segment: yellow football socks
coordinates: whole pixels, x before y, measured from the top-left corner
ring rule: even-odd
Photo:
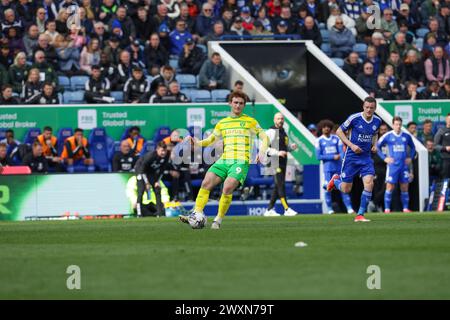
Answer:
[[[232,201],[232,194],[228,195],[222,194],[222,195],[219,201],[218,213],[218,217],[221,219],[225,216],[229,208]]]
[[[202,212],[208,201],[210,193],[210,191],[203,188],[200,188],[200,189],[197,196],[195,206],[195,211],[198,212]]]
[[[287,203],[284,197],[281,197],[280,200],[285,210],[287,210],[289,208]]]

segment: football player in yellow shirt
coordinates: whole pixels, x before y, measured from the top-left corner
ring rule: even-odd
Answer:
[[[252,145],[256,135],[262,142],[259,154],[265,154],[269,145],[269,140],[264,131],[255,119],[244,114],[243,111],[246,101],[245,94],[238,92],[232,92],[229,97],[229,104],[231,108],[231,114],[217,123],[212,134],[207,138],[200,141],[195,138],[190,138],[192,143],[196,146],[200,146],[204,147],[213,144],[220,136],[223,140],[223,154],[209,169],[205,176],[197,196],[193,214],[199,214],[203,215],[203,210],[208,201],[210,193],[214,187],[223,182],[222,194],[219,203],[218,213],[213,222],[211,228],[214,229],[219,229],[223,218],[227,212],[231,204],[233,191],[240,185],[244,183],[249,169]],[[180,216],[180,220],[184,222],[188,222],[186,216]],[[258,155],[255,161],[259,162],[260,156]]]

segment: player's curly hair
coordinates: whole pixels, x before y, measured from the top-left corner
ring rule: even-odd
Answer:
[[[328,119],[325,119],[321,120],[318,124],[318,128],[320,131],[324,128],[327,127],[331,129],[329,130],[332,130],[334,126],[334,125],[333,121],[332,121]]]
[[[247,100],[247,95],[245,93],[241,92],[233,92],[229,95],[228,100],[228,102],[231,103],[232,99],[235,98],[242,98],[244,100],[244,104]]]

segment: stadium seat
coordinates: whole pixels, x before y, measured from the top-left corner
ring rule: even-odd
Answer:
[[[24,141],[23,142],[30,145],[33,144],[37,137],[41,133],[41,129],[39,128],[31,128],[29,129],[28,129],[25,135]]]
[[[344,66],[344,60],[340,58],[331,58],[336,65],[341,68]]]
[[[269,176],[270,177],[266,177],[261,174],[261,166],[258,164],[250,164],[248,173],[247,178],[245,182],[246,185],[255,186],[255,185],[262,186],[271,186],[273,183],[273,178]]]
[[[124,102],[123,97],[123,92],[121,91],[112,91],[111,94],[111,98],[112,96],[115,100],[114,104],[115,103],[122,103]]]
[[[331,56],[331,47],[329,43],[322,43],[321,48],[321,49],[327,56]]]
[[[416,46],[419,51],[422,51],[423,47],[424,39],[422,38],[416,38],[415,42]]]
[[[141,151],[141,155],[145,155],[143,154],[154,151],[156,146],[154,141],[150,140],[149,140],[147,141],[146,141],[142,150]]]
[[[428,28],[420,28],[416,30],[416,33],[417,37],[422,38],[424,38],[426,34],[430,31]]]
[[[229,90],[223,89],[219,89],[215,90],[212,90],[211,93],[211,97],[213,102],[226,102],[226,98],[230,92]]]
[[[198,89],[184,89],[180,91],[187,96],[189,100],[193,101],[192,100],[192,92]]]
[[[176,76],[176,80],[179,82],[181,89],[190,88],[197,88],[197,80],[195,76],[196,75],[188,74],[179,74],[177,75]]]
[[[318,24],[318,26],[320,30],[325,30],[326,28],[326,24],[322,22]]]
[[[329,31],[325,29],[321,29],[320,31],[322,38],[323,42],[329,42]]]
[[[353,47],[353,51],[357,52],[360,56],[366,56],[367,49],[367,45],[364,43],[356,43]]]
[[[111,165],[108,156],[107,139],[106,130],[103,128],[95,128],[91,130],[88,138],[89,144],[89,149],[91,156],[94,160],[94,164],[96,168],[100,171],[107,171],[105,172],[111,171]]]
[[[160,126],[160,127],[156,129],[153,137],[153,141],[156,143],[157,143],[162,140],[166,137],[170,135],[171,131],[169,127],[167,126]]]
[[[8,129],[0,129],[0,140],[1,140],[5,139],[6,135],[6,130]]]
[[[58,80],[59,86],[63,87],[64,89],[64,91],[71,91],[72,89],[71,85],[70,80],[67,76],[58,76]]]
[[[210,91],[206,90],[193,90],[191,94],[192,94],[192,101],[201,103],[202,102],[211,102],[211,95]]]
[[[64,92],[63,96],[64,104],[83,104],[85,103],[84,96],[84,91],[75,91],[71,92]]]
[[[88,76],[72,76],[70,79],[72,90],[72,91],[83,90],[84,90],[86,82],[90,79],[89,78]]]
[[[121,141],[113,141],[113,143],[109,145],[108,150],[108,157],[110,161],[111,161],[115,153],[120,151],[120,145]]]
[[[153,80],[153,77],[151,75],[147,75],[146,77],[150,84]]]
[[[64,98],[62,93],[58,93],[57,96],[58,96],[59,104],[64,104]]]
[[[417,90],[418,93],[423,93],[426,89],[426,87],[424,86],[420,86],[422,87],[418,87]]]
[[[73,135],[73,131],[72,128],[61,128],[58,130],[57,137],[58,141],[57,142],[57,149],[58,155],[61,155],[62,151],[63,151],[64,143],[66,139]]]
[[[178,61],[179,63],[178,59],[174,59],[172,58],[170,59],[169,60],[169,65],[176,70],[180,69],[179,68],[179,64]]]

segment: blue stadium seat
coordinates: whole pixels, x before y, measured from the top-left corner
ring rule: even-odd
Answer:
[[[157,143],[162,140],[166,137],[170,135],[171,131],[169,127],[167,126],[160,126],[160,127],[156,129],[153,137],[153,141],[156,143]]]
[[[169,60],[169,65],[176,70],[180,69],[179,68],[179,64],[178,61],[179,63],[178,59],[174,59],[172,58],[170,59]]]
[[[336,65],[341,68],[344,66],[344,60],[340,58],[331,58]]]
[[[219,89],[215,90],[212,90],[211,93],[211,97],[213,102],[226,102],[226,98],[230,92],[229,90],[223,89]]]
[[[318,24],[319,29],[322,30],[326,30],[326,24],[322,22]]]
[[[198,90],[196,89],[184,89],[180,91],[185,94],[189,99],[191,102],[192,100],[192,92]]]
[[[28,129],[25,135],[25,137],[23,142],[30,145],[33,144],[36,139],[41,132],[41,129],[39,128],[31,128],[29,129]]]
[[[179,74],[177,75],[176,76],[176,80],[179,82],[181,89],[190,88],[197,88],[197,80],[195,76],[196,75],[188,74]]]
[[[364,57],[366,56],[367,46],[365,43],[356,43],[353,47],[353,51],[357,52],[360,56],[363,55]]]
[[[73,76],[70,78],[71,86],[73,91],[82,90],[84,90],[86,82],[90,79],[89,78],[88,76]]]
[[[321,48],[321,49],[327,56],[331,56],[332,50],[331,52],[331,47],[329,43],[322,43]]]
[[[202,44],[197,44],[196,46],[200,48],[206,55],[208,52],[207,46]]]
[[[115,153],[119,152],[120,150],[120,145],[121,141],[113,141],[113,143],[109,145],[108,150],[108,157],[110,161],[111,161]]]
[[[202,128],[198,126],[190,126],[188,127],[188,131],[190,135],[190,136],[195,137],[193,136],[198,136],[200,140],[203,139],[202,130]]]
[[[322,38],[323,42],[329,42],[329,31],[325,29],[321,29],[320,31]]]
[[[112,91],[111,94],[111,98],[112,96],[115,100],[114,104],[115,103],[122,103],[124,102],[123,97],[123,91]]]
[[[111,171],[111,165],[108,156],[107,139],[106,130],[103,128],[95,128],[92,129],[88,139],[89,143],[89,149],[91,156],[94,160],[94,164],[96,168],[100,171],[107,171],[105,172]]]
[[[63,151],[64,143],[66,139],[73,135],[73,131],[72,128],[61,128],[58,130],[57,137],[58,141],[57,142],[57,147],[58,155],[61,155],[62,151]]]
[[[416,38],[415,43],[418,50],[421,51],[423,48],[424,39],[422,38]]]
[[[417,90],[418,93],[423,93],[426,89],[426,87],[424,86],[420,87],[418,87]]]
[[[141,155],[144,155],[146,153],[151,152],[155,150],[156,146],[155,142],[151,140],[147,140],[149,141],[146,141],[142,150],[141,151]]]
[[[59,86],[63,87],[65,91],[71,91],[72,89],[71,85],[70,80],[67,76],[58,76],[58,80]]]
[[[151,75],[147,75],[146,77],[150,84],[153,80],[153,77]]]
[[[245,183],[247,185],[253,186],[257,185],[262,186],[270,186],[273,184],[273,180],[272,176],[266,177],[261,174],[261,166],[258,164],[250,164],[248,174]]]
[[[0,129],[0,140],[1,140],[5,139],[6,135],[6,130],[8,129]]]
[[[416,33],[417,37],[422,38],[424,38],[426,34],[430,31],[428,28],[420,28],[416,30]]]
[[[64,98],[62,93],[58,93],[57,96],[58,96],[59,104],[64,104]]]
[[[71,92],[64,92],[63,96],[64,104],[83,104],[85,103],[84,96],[84,91],[75,91]]]
[[[192,101],[201,103],[202,102],[211,102],[211,95],[210,91],[206,90],[193,90],[191,94],[192,96]]]

